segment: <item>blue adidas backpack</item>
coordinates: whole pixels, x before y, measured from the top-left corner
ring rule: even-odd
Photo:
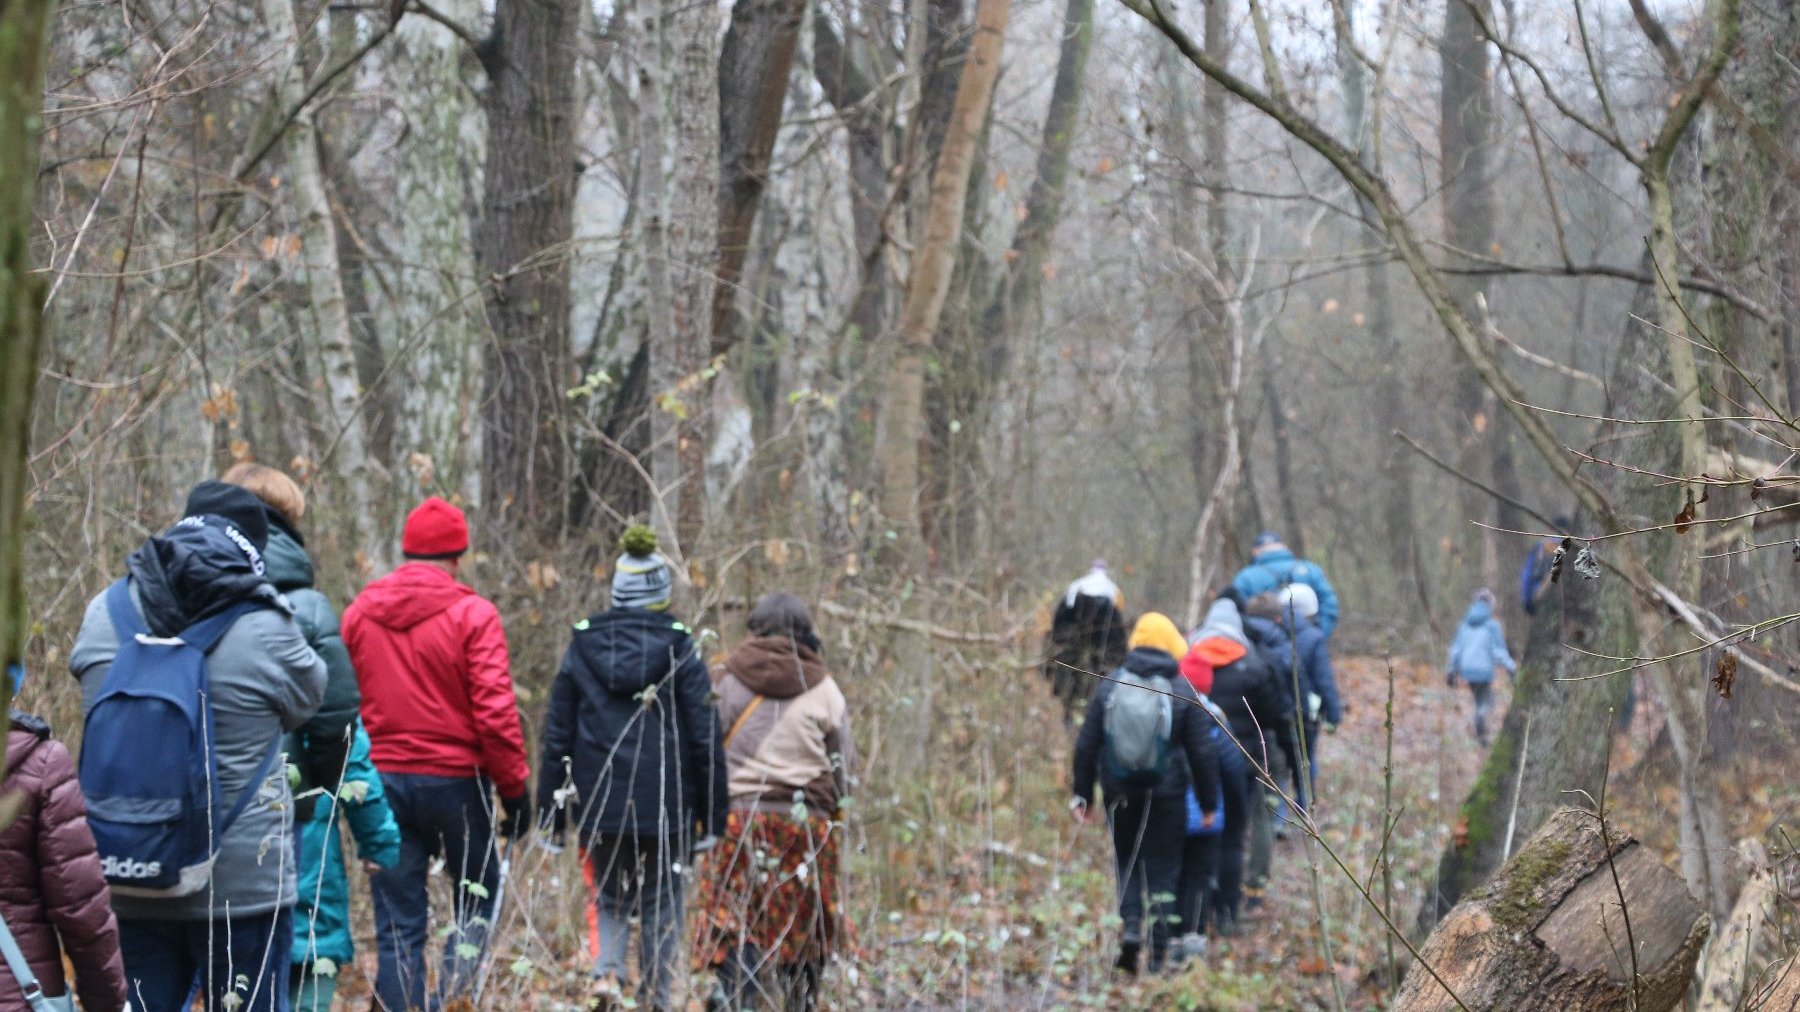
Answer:
[[[264,605],[247,601],[195,623],[174,638],[152,636],[132,603],[126,579],[119,580],[106,592],[106,602],[120,649],[86,716],[78,776],[105,877],[115,895],[179,898],[206,888],[220,841],[269,776],[281,752],[279,736],[258,771],[227,809],[218,783],[213,714],[208,698],[207,656],[238,618]]]

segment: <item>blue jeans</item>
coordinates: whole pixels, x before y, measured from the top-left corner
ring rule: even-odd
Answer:
[[[375,995],[386,1012],[432,1011],[449,998],[470,994],[474,989],[499,884],[499,856],[496,849],[490,783],[484,778],[381,772],[387,799],[402,833],[399,863],[370,878],[375,918],[379,964]],[[427,875],[434,860],[441,856],[453,882],[454,928],[445,940],[436,995],[427,995],[425,961],[431,931]],[[465,887],[473,882],[481,886],[480,894]]]
[[[197,993],[204,996],[206,1012],[221,1012],[230,1007],[239,1012],[289,1012],[288,955],[292,945],[292,909],[285,908],[265,915],[198,921],[118,919],[120,946],[133,1007],[149,1012],[185,1012]],[[227,995],[235,995],[240,1004],[229,1005]]]

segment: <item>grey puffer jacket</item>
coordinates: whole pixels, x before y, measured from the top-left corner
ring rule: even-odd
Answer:
[[[278,769],[258,786],[248,784],[280,737],[301,727],[319,707],[326,688],[326,665],[307,642],[287,601],[267,582],[251,586],[245,593],[268,604],[239,618],[216,645],[207,662],[215,724],[219,784],[224,797],[232,800],[249,785],[260,793],[222,838],[211,888],[183,898],[114,897],[114,908],[122,919],[195,920],[264,914],[295,903],[296,878],[291,840],[293,803],[286,776]],[[102,686],[120,645],[102,592],[91,600],[70,656],[70,670],[81,682],[85,714]],[[204,580],[208,559],[186,558],[182,578],[149,584],[154,595],[178,594],[194,580]],[[130,584],[134,606],[142,613],[180,609],[180,602],[158,600],[147,609],[143,585],[135,574]],[[133,559],[134,570],[144,563],[141,553]]]

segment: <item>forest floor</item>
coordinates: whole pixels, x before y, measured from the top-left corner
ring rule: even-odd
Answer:
[[[1386,798],[1388,667],[1378,659],[1348,658],[1338,668],[1348,713],[1337,735],[1323,739],[1317,819],[1325,841],[1358,883],[1296,829],[1278,847],[1269,904],[1248,917],[1242,937],[1214,940],[1206,957],[1175,974],[1130,979],[1111,970],[1118,929],[1108,839],[1103,826],[1077,827],[1066,813],[1070,733],[1041,678],[1020,665],[954,657],[945,665],[935,711],[939,716],[926,772],[897,787],[883,772],[886,738],[904,730],[904,720],[867,719],[871,763],[851,829],[846,886],[858,931],[858,958],[827,973],[827,1008],[1142,1008],[1256,1010],[1338,1008],[1334,986],[1347,1010],[1380,1008],[1389,956],[1405,962],[1404,948],[1389,951],[1380,918],[1361,890],[1382,903],[1383,812],[1394,813],[1389,845],[1392,920],[1410,930],[1481,754],[1468,733],[1468,693],[1447,688],[1433,666],[1401,662],[1394,665],[1391,799]],[[580,945],[585,921],[575,857],[533,849],[514,864],[516,886],[501,915],[488,1008],[578,1009],[587,985]],[[346,968],[340,993],[347,1008],[363,1009],[375,965],[366,908],[356,966]],[[905,713],[909,699],[863,700],[859,713]],[[695,973],[686,1007],[699,1009],[707,980]]]

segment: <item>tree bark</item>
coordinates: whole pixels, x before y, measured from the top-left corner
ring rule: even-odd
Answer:
[[[298,218],[301,266],[309,292],[318,348],[318,358],[334,429],[324,434],[326,447],[334,446],[339,466],[319,472],[348,474],[351,511],[348,519],[354,530],[372,522],[376,462],[368,454],[363,388],[358,374],[355,342],[339,261],[337,238],[319,153],[319,140],[311,106],[301,108],[282,137],[294,210]],[[263,0],[262,11],[270,32],[281,48],[275,89],[283,108],[298,108],[307,83],[293,0]]]
[[[46,281],[33,271],[30,246],[35,229],[34,210],[37,187],[46,30],[52,4],[45,0],[0,0],[0,677],[8,665],[23,662],[30,624],[25,592],[24,532],[26,524],[26,498],[31,482],[28,468],[30,428],[42,337]],[[8,702],[11,681],[0,678],[0,708]]]
[[[1666,1012],[1681,1005],[1709,927],[1706,911],[1687,891],[1680,877],[1615,825],[1604,826],[1592,813],[1561,809],[1495,877],[1450,914],[1419,950],[1420,962],[1410,967],[1392,1006],[1394,1012],[1434,1012],[1459,1008],[1551,1012],[1578,1008],[1588,1012]]]
[[[579,5],[573,0],[500,0],[496,8],[493,51],[489,57],[488,126],[483,217],[478,236],[478,261],[491,286],[486,303],[492,338],[485,352],[483,496],[492,530],[546,543],[559,535],[567,514],[566,391],[572,382],[569,365],[569,264],[575,173],[575,66],[580,37]]]
[[[975,29],[932,181],[926,231],[915,252],[896,337],[898,346],[887,394],[881,405],[876,456],[882,469],[881,509],[896,535],[899,570],[922,573],[924,556],[920,511],[919,443],[922,435],[925,361],[939,322],[957,254],[971,166],[995,82],[1010,0],[979,0]]]
[[[754,227],[756,215],[766,185],[770,159],[780,126],[792,62],[806,6],[805,0],[740,0],[734,5],[719,59],[718,75],[720,166],[717,285],[713,297],[711,324],[711,358],[727,353],[736,341],[734,305]]]

